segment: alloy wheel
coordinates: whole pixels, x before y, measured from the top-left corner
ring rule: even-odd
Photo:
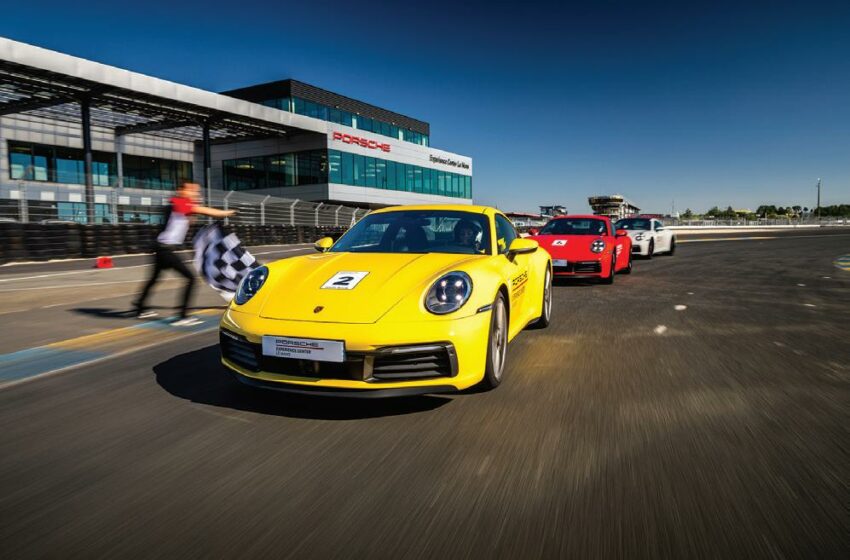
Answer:
[[[506,353],[507,339],[507,325],[506,312],[503,301],[499,299],[494,310],[495,318],[494,317],[493,340],[491,351],[492,353],[493,374],[497,380],[501,380]]]

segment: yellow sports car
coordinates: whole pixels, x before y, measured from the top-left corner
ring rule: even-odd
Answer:
[[[399,206],[369,213],[335,243],[328,237],[315,243],[320,254],[289,258],[255,269],[244,278],[220,323],[221,362],[248,385],[291,392],[344,396],[377,397],[458,391],[477,384],[489,389],[498,386],[502,379],[508,342],[527,326],[545,327],[550,323],[552,267],[548,252],[539,249],[536,241],[520,238],[510,221],[497,210],[486,207],[453,205]]]

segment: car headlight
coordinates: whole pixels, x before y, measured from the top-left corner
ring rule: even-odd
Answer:
[[[235,294],[234,300],[238,305],[242,305],[248,302],[260,289],[268,278],[269,272],[267,266],[262,266],[253,270],[246,275],[240,283]]]
[[[455,271],[444,275],[435,282],[427,293],[424,303],[427,310],[432,313],[440,315],[453,312],[461,308],[469,298],[473,288],[471,279],[467,273]]]
[[[642,241],[643,239],[643,234],[638,234],[635,236],[635,240],[638,241]]]
[[[599,253],[603,252],[606,246],[605,241],[601,239],[597,239],[592,242],[591,247],[591,251],[595,253]]]

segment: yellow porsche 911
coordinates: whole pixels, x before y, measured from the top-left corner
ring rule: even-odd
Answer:
[[[328,237],[315,243],[319,254],[289,258],[255,269],[242,281],[219,326],[222,363],[247,385],[291,392],[342,396],[377,397],[458,391],[479,384],[488,389],[498,386],[502,379],[508,342],[527,326],[547,327],[551,314],[551,264],[548,252],[539,249],[536,241],[520,238],[510,221],[497,210],[486,207],[451,205],[399,206],[369,213],[335,243]]]

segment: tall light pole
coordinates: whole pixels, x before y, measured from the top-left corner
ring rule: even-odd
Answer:
[[[821,180],[822,179],[818,178],[817,189],[817,204],[816,209],[818,221],[820,218],[820,204],[821,184]]]

